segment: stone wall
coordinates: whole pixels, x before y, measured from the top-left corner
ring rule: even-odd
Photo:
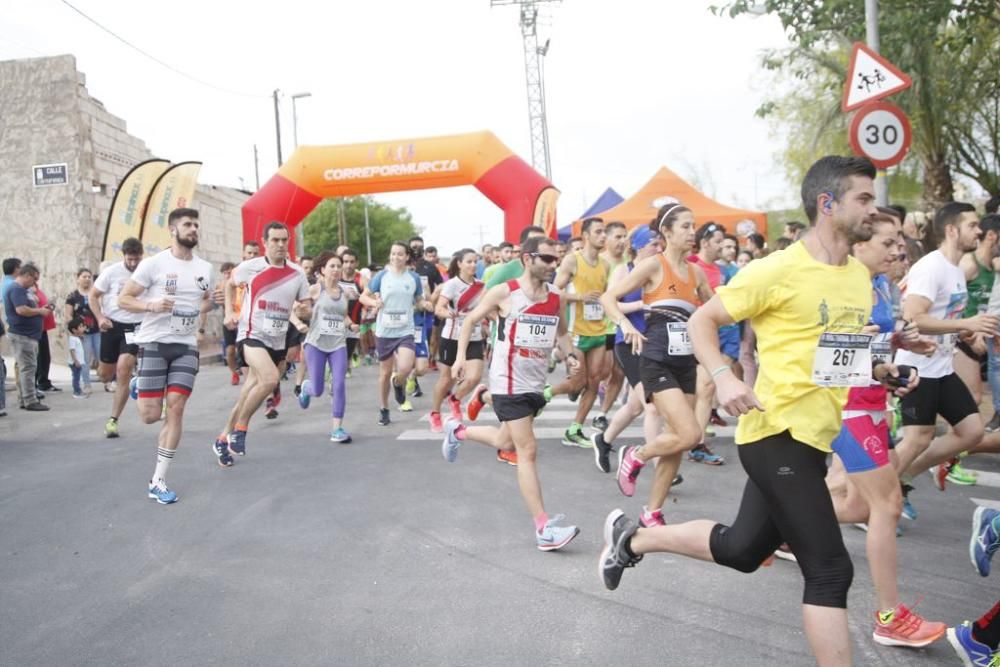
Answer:
[[[102,103],[87,92],[85,75],[77,71],[73,55],[0,62],[0,256],[36,262],[42,271],[41,287],[60,305],[53,354],[54,361],[61,362],[65,356],[61,305],[67,294],[75,288],[75,275],[78,267],[99,268],[105,226],[117,185],[134,164],[155,156],[142,140],[129,134],[125,121],[108,112]],[[201,210],[202,241],[197,253],[218,267],[223,261],[239,259],[242,235],[240,208],[250,194],[232,188],[199,185],[192,206]],[[33,187],[32,165],[67,163],[69,182],[64,185]],[[209,334],[220,332],[219,315],[214,312],[209,321]],[[188,160],[199,156],[180,156]]]

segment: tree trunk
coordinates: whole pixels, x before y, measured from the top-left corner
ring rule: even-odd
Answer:
[[[930,155],[925,157],[923,161],[924,177],[923,193],[922,197],[924,205],[930,208],[936,208],[947,202],[952,201],[954,196],[954,187],[949,165],[943,155]]]

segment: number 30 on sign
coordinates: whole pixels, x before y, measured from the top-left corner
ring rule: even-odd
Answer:
[[[856,154],[866,157],[878,168],[885,168],[896,165],[903,160],[909,149],[912,137],[909,120],[903,111],[891,103],[880,101],[866,104],[857,111],[850,125],[849,132],[850,145]]]

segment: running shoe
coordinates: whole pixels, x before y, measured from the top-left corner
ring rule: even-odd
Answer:
[[[541,531],[536,531],[536,543],[539,550],[546,551],[550,551],[557,550],[563,547],[571,541],[581,532],[577,526],[561,526],[555,525],[566,517],[562,514],[559,514],[554,517],[550,518]]]
[[[713,409],[711,412],[710,421],[711,424],[720,427],[724,427],[728,426],[728,422],[723,418],[719,415],[717,410]]]
[[[400,412],[413,412],[413,406],[409,400],[404,400],[399,406]]]
[[[576,402],[578,399],[583,390],[581,388],[581,390],[570,392],[568,395],[569,400],[572,402]]]
[[[413,378],[413,383],[415,387],[414,391],[411,393],[415,397],[422,397],[423,393],[419,381],[415,378]]]
[[[665,526],[666,523],[662,513],[662,509],[658,509],[654,511],[649,511],[647,506],[644,506],[639,521],[640,526],[646,528],[658,526]]]
[[[281,404],[282,397],[280,383],[275,388],[272,395],[273,407],[276,408]]]
[[[985,432],[995,432],[1000,430],[1000,412],[995,412],[993,416],[985,426]]]
[[[390,417],[390,411],[386,408],[380,408],[379,413],[379,417],[378,424],[383,426],[391,424]]]
[[[913,521],[917,519],[918,515],[917,511],[910,501],[907,495],[904,495],[902,505],[902,516],[907,519]]]
[[[607,589],[614,590],[618,587],[625,568],[633,567],[642,560],[642,555],[637,556],[631,553],[628,548],[628,543],[639,527],[631,522],[619,508],[611,512],[606,518],[603,531],[604,544],[599,561],[599,572],[603,582]]]
[[[546,384],[543,389],[543,397],[546,402],[547,403],[551,402],[554,396],[553,388],[551,384]]]
[[[230,453],[245,457],[246,449],[246,439],[247,431],[237,429],[230,432],[228,438],[228,446]]]
[[[516,450],[507,451],[505,450],[497,450],[497,461],[505,463],[512,466],[517,466],[518,462]]]
[[[970,621],[964,621],[961,625],[947,629],[947,636],[948,640],[965,667],[998,667],[1000,663],[1000,652],[995,652],[988,646],[976,640],[972,634],[972,625]]]
[[[441,414],[440,412],[433,411],[429,413],[430,430],[435,433],[443,433],[443,424]]]
[[[129,380],[129,397],[133,400],[138,400],[138,385],[137,387],[138,379],[135,375]]]
[[[725,464],[724,458],[715,454],[703,443],[697,446],[688,453],[689,460],[699,463],[716,466]]]
[[[455,432],[462,424],[458,420],[448,419],[444,426],[444,429],[446,434],[442,442],[442,454],[447,462],[452,463],[457,459],[458,451],[461,441],[456,437]]]
[[[352,376],[352,372],[350,368],[348,368],[345,373],[345,379],[350,379]]]
[[[579,427],[576,429],[567,429],[564,433],[561,443],[566,446],[573,446],[583,448],[589,448],[593,446],[590,440],[583,433]]]
[[[480,411],[484,408],[483,395],[487,390],[487,386],[484,384],[479,384],[474,390],[470,399],[466,407],[466,411],[470,421],[474,421],[478,418]]]
[[[683,483],[684,479],[682,475],[679,472],[674,478],[672,481],[672,487],[675,487]]]
[[[417,381],[415,377],[412,376],[407,379],[405,386],[405,392],[408,394],[413,395],[417,388]]]
[[[462,421],[464,417],[462,411],[462,407],[460,402],[453,394],[449,394],[447,399],[450,409],[452,418],[458,421]]]
[[[1000,511],[980,506],[978,506],[973,516],[973,528],[969,546],[970,556],[973,564],[979,574],[984,577],[990,574],[992,556],[1000,547]]]
[[[791,550],[787,543],[782,543],[774,552],[774,556],[780,559],[792,562],[797,562],[797,559],[795,555]]]
[[[105,427],[105,432],[106,438],[119,438],[118,420],[112,417],[107,420]]]
[[[949,471],[952,465],[958,461],[957,456],[945,463],[943,463],[930,469],[929,472],[933,478],[936,487],[943,492],[946,490],[946,483]]]
[[[965,486],[975,485],[978,480],[976,473],[968,470],[961,466],[960,462],[956,462],[948,471],[947,480],[952,483]]]
[[[609,424],[607,417],[604,415],[599,415],[594,417],[592,421],[592,426],[602,432],[605,431]]]
[[[227,438],[217,438],[214,442],[212,447],[215,454],[221,467],[231,467],[234,462],[229,450],[229,443]]]
[[[298,394],[298,403],[302,409],[306,409],[309,407],[311,399],[310,379],[306,379],[301,387],[301,389]]]
[[[618,485],[624,496],[631,497],[635,494],[636,482],[639,473],[645,464],[636,457],[634,453],[638,449],[637,445],[620,448],[617,476]]]
[[[590,436],[590,441],[594,450],[595,460],[597,467],[602,473],[610,473],[610,462],[611,446],[607,444],[603,437],[603,432],[598,432]]]
[[[155,500],[160,504],[170,504],[177,502],[178,498],[177,494],[167,488],[164,481],[159,479],[159,483],[150,482],[148,489],[148,497]]]
[[[397,385],[396,380],[397,378],[395,373],[393,373],[390,380],[396,402],[400,405],[406,401],[406,393],[404,387]]]
[[[351,368],[355,368],[355,369],[359,367],[361,363],[361,361],[358,355],[354,355],[351,359]]]
[[[880,645],[889,646],[924,647],[943,637],[948,629],[945,623],[927,621],[909,609],[904,604],[899,604],[893,611],[892,617],[884,624],[879,611],[874,614],[876,619],[873,635],[874,641]]]
[[[234,372],[231,375],[231,385],[235,386],[239,385],[240,377],[238,373]]]
[[[330,437],[330,441],[345,444],[352,442],[352,438],[343,427],[338,427],[331,432]]]
[[[547,368],[548,373],[550,374],[554,372],[558,364],[559,363],[554,350],[550,355]]]

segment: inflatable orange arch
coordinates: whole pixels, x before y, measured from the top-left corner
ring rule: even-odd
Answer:
[[[532,225],[542,226],[551,238],[556,236],[556,204],[559,192],[549,181],[516,155],[489,131],[475,133],[335,146],[301,146],[268,182],[246,202],[242,209],[244,242],[261,237],[263,228],[270,221],[280,221],[293,228],[325,198],[410,190],[473,185],[504,212],[504,238],[516,243],[522,228]]]

